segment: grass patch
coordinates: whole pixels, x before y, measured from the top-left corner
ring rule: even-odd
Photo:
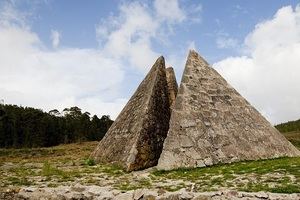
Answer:
[[[59,176],[63,176],[66,174],[61,170],[60,170],[57,168],[53,166],[48,162],[46,160],[46,163],[45,161],[42,169],[42,173],[40,173],[44,176],[55,176],[53,175]]]
[[[51,180],[51,178],[59,178],[58,182],[70,181],[75,180],[73,179],[78,178],[82,176],[83,175],[79,172],[81,171],[73,170],[66,171],[56,168],[58,167],[52,166],[49,162],[45,162],[42,169],[41,174],[43,176],[45,176],[49,179],[47,180]]]
[[[47,187],[55,188],[59,186],[57,183],[51,183],[47,184]]]
[[[96,172],[104,173],[111,176],[120,176],[124,174],[125,174],[125,173],[122,167],[118,165],[111,165],[105,164],[101,164],[96,166],[98,167],[95,169],[95,173]]]
[[[151,180],[147,178],[142,178],[134,181],[124,178],[119,181],[119,182],[114,185],[115,188],[124,191],[135,190],[141,188],[151,188],[152,184],[151,185]]]
[[[228,179],[233,178],[235,174],[248,174],[252,173],[259,174],[265,174],[275,172],[283,172],[298,176],[300,175],[300,158],[279,158],[275,159],[267,160],[251,161],[247,161],[229,164],[221,164],[203,168],[195,168],[193,169],[183,168],[175,170],[165,171],[164,170],[158,171],[154,171],[152,174],[155,176],[161,176],[173,179],[177,179],[196,180],[202,177],[209,176],[220,176],[224,175],[224,177]]]
[[[288,184],[286,185],[280,186],[273,188],[268,189],[268,191],[276,193],[300,193],[300,189],[299,184]]]
[[[90,158],[89,158],[85,160],[85,164],[89,166],[94,166],[96,164],[94,160]]]
[[[174,192],[179,190],[185,187],[185,185],[179,184],[180,185],[175,185],[165,186],[162,188],[170,192]]]
[[[160,178],[169,179],[191,181],[201,185],[201,186],[218,187],[233,187],[236,189],[248,191],[265,191],[287,193],[292,193],[300,190],[300,184],[296,184],[300,176],[300,158],[277,158],[277,159],[253,161],[248,161],[229,164],[221,164],[209,167],[189,169],[181,169],[166,171],[156,171],[152,172],[152,175]],[[274,179],[268,179],[267,177],[273,174],[279,174],[280,178]],[[297,178],[294,184],[287,175]],[[273,183],[276,187],[269,187],[269,183]],[[258,183],[253,183],[251,179],[258,180]],[[261,181],[265,177],[266,181]],[[244,179],[240,178],[244,176]],[[207,187],[204,189],[207,190]]]
[[[37,174],[35,171],[29,168],[22,166],[19,166],[12,168],[8,170],[11,173],[17,176],[18,177],[34,176],[38,175]]]
[[[12,162],[17,163],[24,160],[28,162],[37,162],[42,163],[46,161],[64,162],[77,160],[81,158],[87,158],[96,146],[97,146],[98,142],[94,141],[95,142],[75,143],[71,144],[59,145],[54,147],[42,148],[34,148],[12,149],[14,148],[8,149],[0,149],[0,163],[5,162]]]
[[[114,188],[119,190],[124,191],[135,190],[140,188],[142,187],[136,184],[131,182],[131,181],[127,179],[123,180],[125,179],[121,180],[119,181],[121,182],[116,183],[114,186]]]
[[[7,180],[9,185],[25,186],[29,186],[34,184],[25,177],[8,177],[8,179]]]
[[[256,184],[249,182],[246,187],[240,189],[247,192],[253,192],[266,191],[276,193],[299,193],[300,191],[300,189],[299,184],[293,184],[289,183],[281,185],[270,186],[269,184],[265,183],[256,183]]]

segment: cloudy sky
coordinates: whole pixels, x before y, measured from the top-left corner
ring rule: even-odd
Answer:
[[[300,5],[298,1],[276,0],[255,0],[247,1],[239,0],[225,1],[213,0],[207,1],[185,0],[145,0],[141,1],[93,0],[88,1],[78,0],[0,0],[0,97],[5,103],[36,107],[48,111],[55,108],[61,110],[66,107],[77,106],[96,115],[110,114],[112,118],[116,117],[158,56],[165,55],[167,64],[174,67],[179,81],[181,77],[188,50],[195,49],[237,89],[245,97],[274,124],[300,118]]]

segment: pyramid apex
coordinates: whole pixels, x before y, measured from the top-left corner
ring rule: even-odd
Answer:
[[[165,71],[165,60],[163,56],[159,56],[161,57],[158,57],[151,69],[150,72],[157,69],[164,69]]]
[[[163,63],[164,65],[165,61],[165,60],[163,56],[159,56],[161,57],[158,57],[155,63]]]
[[[191,57],[196,57],[200,56],[198,52],[196,50],[192,49],[190,49],[189,52],[188,57],[193,56]]]
[[[171,71],[175,72],[174,71],[174,68],[170,66],[165,69],[170,72]]]
[[[195,49],[189,49],[189,53],[197,53]]]
[[[189,52],[187,61],[188,60],[193,60],[197,59],[195,60],[199,60],[203,61],[206,65],[210,65],[209,64],[196,50],[190,49]]]

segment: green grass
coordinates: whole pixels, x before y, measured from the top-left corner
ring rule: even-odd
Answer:
[[[264,174],[272,172],[276,172],[285,171],[297,176],[300,176],[300,158],[277,158],[277,159],[250,161],[239,162],[230,164],[221,164],[203,168],[196,168],[190,169],[184,168],[175,170],[167,171],[162,170],[160,171],[154,171],[152,175],[158,176],[162,176],[170,178],[177,178],[189,180],[194,180],[200,177],[211,176],[224,175],[228,177],[233,177],[229,175],[240,174],[250,174],[248,173]]]
[[[23,186],[29,186],[34,184],[25,177],[23,176],[21,177],[10,177],[6,180],[8,181],[8,185],[12,185]]]
[[[77,170],[68,170],[68,171],[60,169],[56,167],[51,165],[49,162],[45,162],[44,164],[40,175],[47,177],[48,179],[49,180],[53,178],[58,178],[58,181],[62,182],[65,181],[72,181],[76,178],[82,177],[82,174]]]
[[[270,160],[251,161],[228,164],[222,164],[209,167],[192,169],[181,169],[169,171],[152,171],[147,175],[139,176],[123,171],[121,167],[117,165],[105,164],[95,164],[93,160],[88,159],[90,154],[97,144],[97,142],[86,142],[86,143],[62,145],[56,147],[31,149],[0,149],[0,188],[12,185],[16,186],[41,185],[47,185],[50,187],[55,187],[61,185],[70,185],[71,182],[79,182],[83,184],[105,186],[111,186],[117,189],[124,191],[142,188],[162,188],[168,191],[176,191],[182,188],[191,189],[198,192],[228,189],[253,192],[260,191],[264,191],[284,193],[289,193],[300,192],[300,158],[282,158]],[[298,133],[285,133],[285,135],[290,141],[298,140]]]
[[[183,184],[180,184],[176,185],[165,186],[162,188],[168,191],[171,192],[177,191],[183,188],[185,188],[186,185]]]
[[[85,160],[85,164],[89,166],[94,166],[96,164],[94,160],[90,158],[89,158]]]
[[[298,131],[292,131],[294,132],[290,132],[282,133],[292,144],[300,149],[300,132]]]
[[[285,193],[289,193],[300,192],[300,158],[280,158],[268,160],[248,161],[229,164],[222,164],[204,168],[184,169],[180,169],[168,171],[155,171],[151,173],[158,178],[190,181],[195,183],[201,186],[199,190],[202,191],[210,190],[212,188],[219,188],[223,187],[236,189],[246,191],[265,191]],[[279,175],[279,178],[274,178],[273,174]],[[290,176],[295,177],[294,181],[290,180]],[[241,177],[244,181],[240,181]]]
[[[77,143],[62,145],[46,148],[34,148],[28,149],[30,148],[16,149],[0,149],[0,164],[3,162],[9,162],[18,163],[23,161],[35,163],[34,162],[42,163],[46,161],[64,162],[81,160],[84,158],[88,158],[89,156],[96,146],[98,142],[86,142],[84,143]]]
[[[134,190],[141,188],[151,188],[152,185],[150,179],[144,178],[142,178],[136,181],[131,181],[127,179],[122,179],[117,183],[114,186],[114,188],[118,189],[123,191]]]
[[[117,189],[123,191],[135,190],[141,188],[141,187],[135,184],[131,184],[131,183],[127,181],[128,182],[123,182],[119,184],[116,184],[115,187]]]
[[[33,169],[23,166],[18,166],[13,168],[12,168],[8,170],[9,172],[14,173],[17,177],[30,176],[35,176],[37,174]]]
[[[93,159],[88,159],[90,154],[99,142],[86,142],[82,143],[70,144],[47,148],[19,149],[0,149],[0,187],[3,187],[11,185],[24,186],[36,184],[45,184],[52,186],[65,184],[69,184],[70,181],[78,180],[83,183],[96,184],[104,184],[98,179],[100,178],[107,177],[112,180],[127,174],[119,166],[115,165],[99,164],[97,166]],[[146,183],[141,183],[141,185],[146,185]],[[39,183],[35,181],[39,179]]]
[[[60,170],[57,168],[53,166],[48,162],[46,161],[43,166],[42,170],[41,175],[49,177],[47,176],[55,176],[53,175],[62,176],[66,176],[64,172],[65,171]]]
[[[104,164],[98,166],[98,171],[100,171],[100,172],[114,176],[119,176],[124,174],[125,172],[124,173],[123,168],[117,165],[102,165]]]
[[[56,154],[57,156],[58,151],[57,149],[45,148],[31,148],[33,149],[28,148],[24,148],[22,149],[0,149],[0,158],[1,156],[12,157],[25,157],[38,156],[42,157],[43,156],[48,156],[54,154]]]

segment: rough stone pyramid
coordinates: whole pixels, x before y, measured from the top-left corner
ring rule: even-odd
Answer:
[[[252,160],[272,158],[286,156],[300,156],[300,152],[233,88],[202,58],[194,51],[190,51],[180,86],[179,92],[173,68],[165,68],[165,62],[163,57],[158,58],[148,74],[138,87],[136,91],[99,144],[91,156],[98,162],[106,162],[118,164],[128,171],[143,169],[154,166],[158,163],[158,169],[171,169],[185,167],[201,167],[221,163],[227,163],[244,160]]]
[[[300,156],[300,152],[280,133],[253,107],[233,88],[202,58],[194,51],[190,51],[187,61],[181,84],[172,111],[169,131],[164,143],[163,150],[159,160],[158,169],[170,169],[184,167],[201,167],[211,165],[218,163],[228,163],[243,160],[253,160],[280,157],[283,156]]]
[[[99,143],[97,147],[90,157],[94,158],[97,162],[106,162],[118,164],[128,171],[142,169],[156,165],[160,156],[164,140],[168,131],[169,126],[170,110],[169,102],[170,102],[164,58],[159,57],[145,78],[141,83],[135,92],[104,137]],[[175,76],[169,80],[175,79]]]

